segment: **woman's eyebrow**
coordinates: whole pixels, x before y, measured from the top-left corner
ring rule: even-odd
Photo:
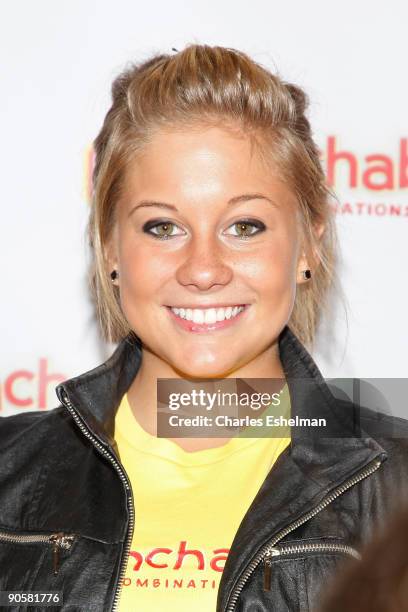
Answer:
[[[228,206],[256,199],[262,199],[267,201],[275,207],[279,207],[276,203],[268,197],[262,194],[256,193],[252,194],[245,194],[233,197],[227,202]],[[153,200],[142,200],[131,209],[128,216],[131,216],[135,210],[144,207],[156,207],[169,209],[178,212],[177,207],[172,204],[164,202]]]

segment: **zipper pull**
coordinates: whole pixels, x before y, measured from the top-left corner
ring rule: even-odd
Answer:
[[[272,563],[272,557],[280,555],[280,550],[277,548],[273,548],[269,550],[264,559],[263,587],[265,591],[271,591],[271,585]]]
[[[55,577],[59,573],[59,568],[60,552],[61,548],[69,549],[71,546],[74,539],[73,535],[69,536],[62,533],[58,533],[50,536],[49,541],[53,544],[52,548],[53,568],[53,573]]]
[[[270,591],[271,589],[271,559],[269,555],[264,559],[264,582],[263,587],[265,591]]]

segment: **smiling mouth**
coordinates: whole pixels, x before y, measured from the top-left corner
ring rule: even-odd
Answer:
[[[235,306],[206,308],[207,309],[189,308],[181,308],[166,306],[169,313],[173,320],[184,330],[196,332],[205,332],[218,330],[226,328],[241,320],[249,308],[250,304],[240,304]]]

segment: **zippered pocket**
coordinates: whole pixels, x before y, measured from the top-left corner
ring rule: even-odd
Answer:
[[[59,572],[60,560],[60,554],[61,550],[70,550],[73,543],[77,536],[73,534],[67,534],[60,532],[48,534],[23,534],[0,531],[0,542],[6,542],[20,544],[41,543],[49,546],[51,551],[51,566],[53,574],[56,576]]]
[[[281,556],[306,552],[338,552],[354,558],[354,559],[361,560],[361,555],[357,550],[348,545],[337,543],[317,543],[301,544],[284,544],[280,546],[276,546],[269,548],[265,555],[263,562],[264,570],[264,578],[263,583],[265,591],[269,591],[271,587],[272,559]]]
[[[270,550],[279,542],[290,533],[313,518],[327,507],[336,499],[361,481],[370,476],[379,469],[386,458],[385,453],[381,453],[360,471],[356,473],[343,483],[329,493],[313,508],[285,527],[275,535],[274,539],[264,546],[255,556],[240,576],[228,597],[225,608],[225,612],[235,612],[238,599],[243,589],[249,578],[257,567],[265,558]]]

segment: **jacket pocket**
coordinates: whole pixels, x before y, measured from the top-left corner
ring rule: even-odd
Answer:
[[[267,551],[263,560],[263,586],[265,591],[271,590],[271,577],[273,561],[279,558],[283,558],[287,556],[294,555],[314,553],[333,553],[342,554],[355,559],[360,560],[361,556],[357,550],[350,546],[345,544],[332,542],[312,542],[308,543],[300,543],[284,544],[272,547]]]
[[[0,530],[0,543],[3,542],[13,545],[42,544],[49,547],[50,551],[50,572],[56,575],[58,574],[61,560],[61,553],[64,551],[70,551],[73,544],[78,536],[75,534],[69,534],[61,532],[47,533],[23,533]]]

